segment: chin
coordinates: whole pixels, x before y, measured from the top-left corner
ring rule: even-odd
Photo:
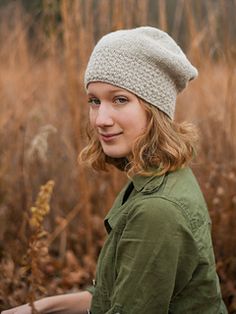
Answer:
[[[115,147],[115,144],[113,147],[111,146],[102,145],[102,147],[104,154],[111,158],[125,158],[131,154],[129,147],[121,147],[121,145]]]
[[[128,155],[121,153],[123,152],[117,152],[105,150],[103,150],[105,155],[106,155],[111,158],[118,158],[116,159],[120,158],[124,158]]]
[[[111,158],[117,159],[121,158],[125,158],[127,156],[120,154],[112,154],[106,153],[104,152],[106,156],[110,157]]]

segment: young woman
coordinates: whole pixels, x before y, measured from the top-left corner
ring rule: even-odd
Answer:
[[[36,302],[36,307],[41,313],[45,313],[140,314],[148,313],[153,314],[225,314],[227,311],[222,300],[219,283],[215,268],[215,263],[210,230],[211,223],[205,202],[196,180],[188,165],[194,155],[197,136],[193,127],[187,124],[178,124],[173,119],[177,94],[184,89],[188,82],[197,76],[197,71],[191,64],[175,41],[164,32],[152,27],[140,27],[135,29],[117,31],[104,36],[95,47],[88,64],[85,75],[85,83],[88,95],[90,126],[88,146],[81,152],[80,159],[98,170],[104,170],[111,164],[128,174],[129,181],[115,201],[104,222],[108,235],[99,257],[94,286],[83,292],[46,298]],[[32,312],[27,304],[17,308],[2,312],[6,314],[26,314]]]

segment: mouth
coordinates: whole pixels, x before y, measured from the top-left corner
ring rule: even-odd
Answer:
[[[110,134],[103,133],[99,133],[99,136],[103,141],[108,142],[113,140],[120,136],[122,133],[123,132],[118,132],[120,133],[108,133]]]

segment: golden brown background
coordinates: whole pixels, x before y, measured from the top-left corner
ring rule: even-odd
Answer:
[[[192,166],[206,198],[213,224],[213,237],[217,266],[224,298],[230,313],[236,313],[236,102],[236,0],[48,0],[14,1],[0,0],[0,310],[27,302],[30,297],[37,298],[46,295],[75,291],[90,283],[94,275],[96,259],[104,238],[103,218],[116,194],[126,179],[124,175],[116,170],[102,174],[83,169],[77,165],[77,155],[86,140],[85,133],[87,106],[83,84],[83,73],[90,53],[95,43],[103,34],[117,29],[146,25],[156,26],[169,32],[186,52],[192,63],[199,68],[199,77],[179,96],[176,117],[180,121],[187,120],[196,124],[199,129],[201,140],[198,155]],[[41,247],[34,249],[30,245],[35,234],[29,225],[30,209],[36,199],[40,186],[53,179],[56,185],[52,194],[50,213],[45,217],[42,227],[49,232],[43,239],[42,246],[49,247],[49,253],[42,254]],[[24,259],[27,254],[32,257],[31,265],[24,271]],[[32,280],[39,273],[34,285]]]

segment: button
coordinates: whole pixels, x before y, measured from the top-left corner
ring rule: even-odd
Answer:
[[[92,281],[93,286],[95,287],[96,285],[96,280],[94,278]]]

